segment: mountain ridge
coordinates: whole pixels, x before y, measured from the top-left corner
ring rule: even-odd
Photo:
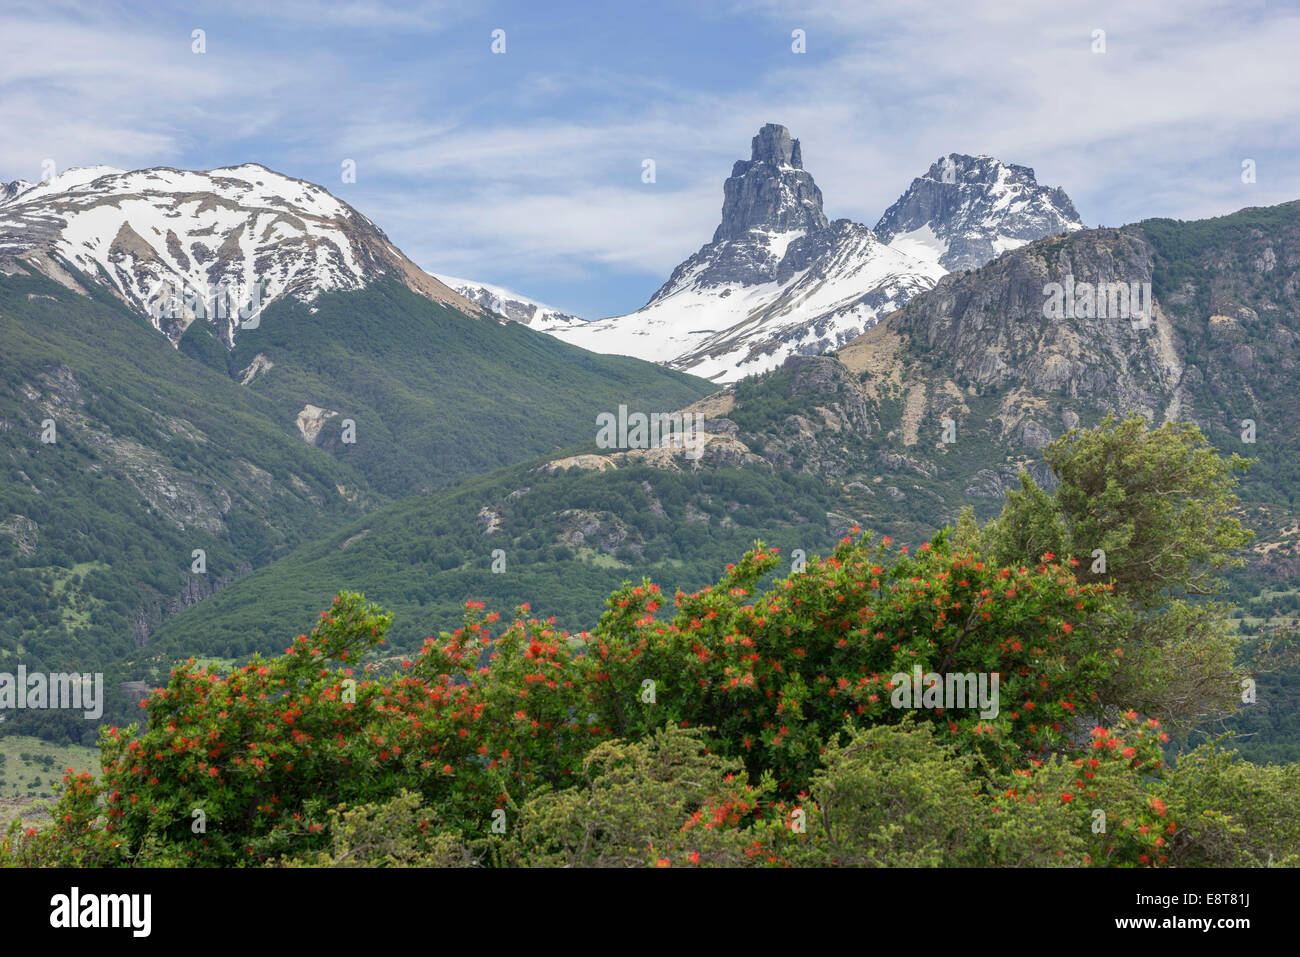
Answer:
[[[270,303],[289,296],[308,301],[321,291],[362,288],[382,278],[393,278],[428,299],[479,316],[483,308],[451,290],[406,258],[373,221],[320,186],[252,163],[203,171],[158,167],[128,172],[109,167],[72,168],[48,181],[16,191],[0,207],[0,271],[10,274],[40,273],[75,291],[84,291],[72,274],[78,272],[103,285],[177,345],[195,318],[205,318],[228,348]]]
[[[788,356],[817,354],[841,346],[953,270],[982,262],[1040,236],[1083,227],[1064,190],[1039,187],[1030,168],[1004,164],[993,158],[951,154],[935,163],[884,215],[875,230],[847,219],[829,220],[823,212],[823,194],[802,164],[801,145],[784,126],[768,123],[751,140],[751,159],[736,161],[725,183],[721,219],[711,241],[681,263],[640,311],[587,323],[541,326],[546,331],[593,351],[634,355],[724,383],[776,367]]]

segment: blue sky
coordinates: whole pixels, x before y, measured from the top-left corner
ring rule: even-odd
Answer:
[[[827,215],[871,223],[940,154],[981,152],[1034,168],[1041,182],[1065,187],[1088,225],[1114,225],[1156,215],[1190,219],[1300,198],[1300,7],[1252,0],[1115,3],[889,0],[885,2],[549,3],[243,0],[178,4],[8,0],[0,12],[0,179],[38,179],[44,158],[63,168],[99,164],[204,169],[252,161],[319,183],[375,220],[406,253],[425,269],[499,283],[588,318],[623,313],[641,306],[679,261],[710,239],[721,209],[721,183],[763,122],[783,123],[802,141],[804,163],[824,193]],[[1257,182],[1241,183],[1242,160],[1256,160]],[[491,53],[494,29],[506,30],[506,53]],[[806,31],[807,53],[791,52],[794,29]],[[656,162],[656,183],[641,182],[642,160]],[[356,161],[357,182],[341,182],[341,163]],[[205,30],[207,53],[192,52],[194,29]],[[1093,30],[1106,33],[1106,52],[1093,53]]]

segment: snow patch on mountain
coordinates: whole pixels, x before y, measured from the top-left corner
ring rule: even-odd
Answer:
[[[580,317],[567,313],[503,287],[474,280],[460,278],[438,273],[430,273],[439,281],[467,299],[510,320],[538,329],[561,328],[587,322]]]
[[[941,270],[940,261],[947,252],[948,244],[938,237],[929,223],[897,235],[887,244],[892,248],[915,259],[938,266]]]
[[[953,153],[936,161],[924,176],[914,179],[906,192],[882,216],[874,229],[881,240],[908,254],[936,263],[950,271],[978,268],[1002,253],[1049,235],[1083,229],[1083,224],[1071,200],[1061,189],[1038,185],[1032,168],[1002,163],[994,157]]]
[[[309,301],[322,291],[359,289],[384,277],[394,279],[431,299],[478,316],[483,310],[418,268],[397,250],[374,223],[321,187],[253,163],[207,171],[188,171],[162,167],[128,172],[108,167],[73,168],[46,182],[16,192],[0,208],[0,269],[41,273],[80,290],[66,267],[71,265],[90,280],[106,286],[177,344],[195,318],[204,316],[227,345],[270,303],[287,295]]]

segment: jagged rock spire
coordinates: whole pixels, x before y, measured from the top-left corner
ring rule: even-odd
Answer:
[[[797,169],[802,169],[802,162],[799,141],[791,138],[788,128],[780,125],[770,123],[763,126],[752,140],[752,149],[751,162],[762,162],[774,166],[791,166]]]
[[[829,224],[822,210],[822,194],[809,174],[803,170],[799,140],[791,138],[787,128],[777,124],[765,124],[752,141],[751,161],[736,161],[731,176],[724,185],[724,202],[721,222],[712,240],[739,239],[755,228],[779,232],[802,230],[809,232],[825,229]]]

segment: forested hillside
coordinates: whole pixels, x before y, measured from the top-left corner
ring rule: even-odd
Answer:
[[[116,687],[170,667],[152,646],[155,633],[167,618],[327,531],[413,490],[439,487],[468,474],[572,443],[594,432],[590,404],[675,408],[709,390],[703,383],[638,360],[593,356],[513,323],[462,315],[393,283],[320,296],[311,307],[294,300],[273,304],[230,354],[203,321],[193,322],[176,349],[148,323],[88,281],[89,298],[42,277],[0,276],[0,463],[0,661],[37,670],[106,670],[119,717],[129,703]],[[59,716],[14,715],[5,730],[30,730]],[[66,731],[94,739],[94,730],[73,722]],[[306,423],[300,412],[309,404],[323,414]]]

